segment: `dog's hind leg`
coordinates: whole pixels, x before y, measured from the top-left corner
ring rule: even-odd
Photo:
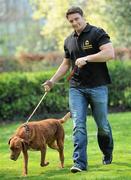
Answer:
[[[45,159],[47,146],[45,145],[41,150],[41,164],[40,164],[43,168],[43,166],[47,166],[49,163],[50,162],[45,162]]]
[[[60,149],[58,149],[60,161],[61,163],[61,168],[64,168],[64,142],[63,141],[58,139],[57,142],[58,148]]]
[[[49,147],[58,151],[59,151],[59,149],[55,141],[47,145],[49,146]]]

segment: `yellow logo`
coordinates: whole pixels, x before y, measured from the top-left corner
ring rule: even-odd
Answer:
[[[84,49],[88,49],[92,48],[92,44],[90,44],[90,43],[87,39],[83,44],[83,49],[86,50]]]

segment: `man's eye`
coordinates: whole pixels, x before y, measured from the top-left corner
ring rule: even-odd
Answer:
[[[75,21],[78,21],[79,18],[75,18]]]

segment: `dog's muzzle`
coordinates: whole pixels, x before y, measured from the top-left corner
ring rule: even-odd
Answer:
[[[16,161],[18,157],[16,157],[12,155],[11,154],[10,159]]]

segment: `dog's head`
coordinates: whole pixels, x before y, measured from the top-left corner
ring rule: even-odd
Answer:
[[[22,150],[25,151],[26,149],[26,141],[23,139],[19,137],[15,136],[11,138],[10,138],[8,143],[11,151],[10,158],[11,159],[15,161],[17,160]]]

